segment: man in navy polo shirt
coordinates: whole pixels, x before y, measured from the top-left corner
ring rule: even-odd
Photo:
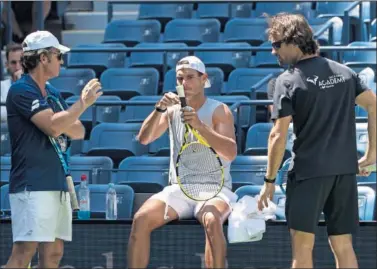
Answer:
[[[61,135],[66,135],[73,139],[83,139],[85,130],[79,119],[80,115],[102,94],[100,84],[97,79],[92,80],[85,86],[80,99],[69,108],[61,97],[59,92],[47,83],[48,80],[59,75],[62,54],[68,52],[70,48],[60,45],[56,37],[46,31],[37,31],[27,36],[22,44],[23,52],[22,64],[24,75],[10,87],[6,103],[8,114],[8,125],[11,143],[12,163],[9,192],[12,218],[13,248],[6,268],[26,268],[34,255],[38,246],[40,268],[57,268],[62,257],[64,245],[63,241],[71,241],[72,233],[72,211],[64,172],[58,156],[47,136],[57,137]],[[58,97],[66,108],[65,111],[54,113],[46,101],[46,97],[49,93]]]

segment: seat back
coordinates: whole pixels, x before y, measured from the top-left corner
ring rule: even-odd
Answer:
[[[160,22],[157,20],[114,20],[107,24],[105,31],[104,38],[104,43],[122,43],[128,46],[133,46],[139,43],[146,42],[158,42],[160,38],[161,26]]]
[[[126,184],[132,186],[136,193],[155,193],[160,191],[168,185],[169,175],[169,157],[160,157],[137,156],[133,157],[130,157],[122,161],[119,166],[119,170],[116,176],[116,184]]]
[[[133,189],[129,186],[125,185],[114,185],[117,196],[117,219],[131,219],[134,200],[134,193]],[[97,213],[101,213],[105,214],[106,210],[106,195],[108,188],[108,184],[90,184],[88,185],[90,192],[90,212]],[[79,193],[80,185],[77,185],[75,188],[79,201]]]

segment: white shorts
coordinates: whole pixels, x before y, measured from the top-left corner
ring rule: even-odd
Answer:
[[[19,193],[9,194],[11,210],[11,217],[13,238],[13,242],[21,241],[28,242],[54,242],[57,238],[67,241],[72,241],[72,211],[70,203],[70,197],[68,192],[52,191],[24,191]]]
[[[179,219],[189,219],[197,216],[200,209],[201,209],[205,202],[201,201],[195,201],[189,198],[183,193],[178,184],[173,184],[166,187],[160,192],[153,195],[150,199],[157,199],[166,203],[178,213]],[[228,188],[224,187],[220,193],[215,197],[210,200],[217,199],[221,199],[226,202],[230,207],[232,203],[238,202],[237,201],[238,196],[230,190]]]

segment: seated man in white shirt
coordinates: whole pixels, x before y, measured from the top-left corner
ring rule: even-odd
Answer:
[[[1,81],[1,103],[5,103],[10,86],[17,80],[21,77],[22,71],[21,61],[22,51],[22,46],[19,44],[11,44],[7,46],[6,53],[6,66],[8,73],[10,77],[7,79]],[[5,106],[1,106],[1,122],[7,122],[7,112]]]

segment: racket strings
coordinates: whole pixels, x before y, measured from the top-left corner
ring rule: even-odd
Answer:
[[[206,200],[211,198],[217,194],[221,190],[223,173],[222,167],[217,155],[208,147],[199,143],[191,143],[181,152],[180,159],[177,166],[181,187],[188,196],[202,200]]]

